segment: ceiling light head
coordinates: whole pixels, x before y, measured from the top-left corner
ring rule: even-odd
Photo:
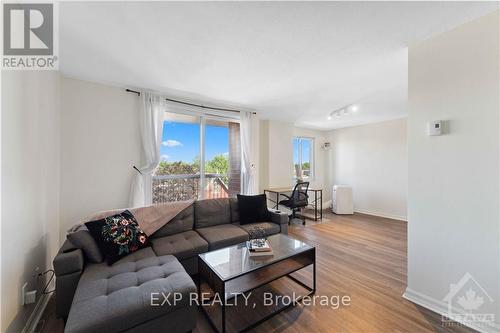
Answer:
[[[343,116],[349,115],[358,111],[359,110],[359,106],[355,104],[351,104],[343,107],[330,112],[327,118],[329,120],[331,120],[333,117],[338,118],[342,117]]]

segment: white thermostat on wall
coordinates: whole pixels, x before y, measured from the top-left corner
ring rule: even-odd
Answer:
[[[438,121],[432,121],[428,122],[428,135],[431,136],[438,136],[442,134],[442,121],[440,120],[436,120]]]

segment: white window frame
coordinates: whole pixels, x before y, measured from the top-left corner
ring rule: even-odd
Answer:
[[[310,145],[311,144],[309,157],[310,163],[310,174],[307,179],[306,177],[304,180],[314,181],[315,177],[315,138],[313,137],[298,136],[294,136],[292,140],[292,150],[293,148],[293,144],[295,140],[299,140],[298,149],[299,165],[301,169],[302,167],[302,140],[306,140],[310,141]],[[292,157],[292,165],[294,171],[295,169],[295,163]],[[296,175],[294,172],[293,179],[296,180]]]

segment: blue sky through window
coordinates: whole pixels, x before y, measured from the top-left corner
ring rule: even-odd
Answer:
[[[299,164],[299,139],[295,138],[293,140],[293,161],[294,165],[297,164]]]
[[[186,123],[180,122],[164,121],[162,144],[160,150],[161,156],[161,160],[170,162],[179,161],[190,163],[200,154],[200,125],[197,123]],[[205,130],[206,140],[205,152],[207,161],[220,154],[227,154],[229,148],[228,133],[228,128],[220,126],[207,125]]]
[[[311,139],[303,138],[294,138],[293,141],[293,158],[294,164],[298,164],[299,162],[299,143],[301,143],[302,151],[302,163],[309,162],[310,162],[311,147],[312,141]]]
[[[297,137],[293,139],[293,173],[295,177],[297,170],[295,170],[295,166],[301,164],[302,176],[303,179],[311,175],[311,158],[312,160],[311,152],[313,141],[309,138],[305,138]],[[308,167],[306,163],[310,164]]]

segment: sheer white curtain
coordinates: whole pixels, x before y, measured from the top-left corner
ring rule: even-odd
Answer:
[[[166,101],[164,97],[147,92],[141,92],[140,115],[140,131],[142,146],[142,155],[144,159],[144,165],[139,168],[142,174],[136,173],[132,182],[130,194],[130,207],[141,207],[150,204],[148,192],[150,190],[148,185],[151,181],[151,176],[153,172],[157,167],[160,161],[160,148],[162,137],[164,113],[166,110]]]
[[[242,155],[241,172],[242,184],[241,193],[247,195],[255,194],[256,181],[255,176],[255,169],[252,151],[252,139],[253,135],[252,131],[253,125],[253,113],[245,111],[240,113],[240,125],[241,147]]]

